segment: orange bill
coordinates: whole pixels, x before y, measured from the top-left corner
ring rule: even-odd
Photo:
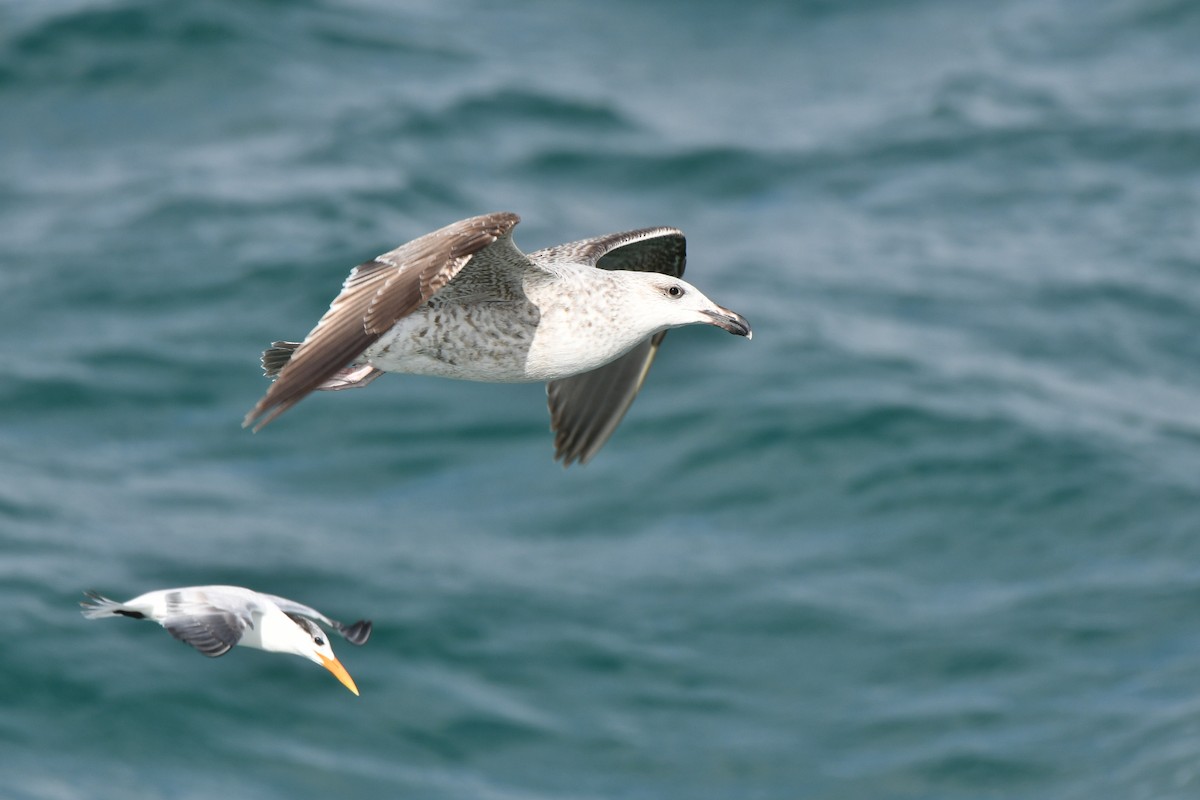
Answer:
[[[358,697],[359,692],[353,680],[337,658],[330,659],[318,654],[321,659],[322,665],[327,669],[344,685]]]

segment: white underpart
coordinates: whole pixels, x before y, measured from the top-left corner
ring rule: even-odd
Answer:
[[[524,283],[525,298],[495,302],[439,302],[436,298],[399,322],[364,353],[362,360],[381,370],[489,382],[545,382],[568,377],[605,365],[657,332],[675,326],[708,322],[700,310],[718,307],[686,282],[678,281],[689,290],[686,301],[669,300],[650,284],[661,276],[638,273],[600,271],[590,266],[560,265],[554,275],[532,270]]]
[[[138,612],[161,624],[167,617],[181,612],[200,615],[214,611],[242,607],[246,608],[253,625],[246,628],[236,645],[298,655],[320,663],[315,654],[320,651],[328,657],[333,658],[332,650],[327,641],[324,648],[316,647],[311,637],[286,615],[279,608],[268,596],[243,587],[231,586],[213,586],[151,591],[122,604],[124,608]],[[182,606],[172,607],[168,601],[175,594],[180,595]]]

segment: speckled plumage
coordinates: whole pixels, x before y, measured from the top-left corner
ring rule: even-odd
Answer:
[[[511,241],[518,216],[502,211],[461,221],[407,243],[354,269],[330,307],[303,343],[277,342],[263,356],[264,371],[277,381],[243,421],[257,430],[311,392],[363,386],[383,372],[403,372],[486,382],[546,381],[558,459],[585,462],[604,444],[634,399],[667,328],[703,322],[749,337],[751,329],[742,317],[715,304],[681,279],[686,249],[684,235],[675,228],[651,228],[603,236],[544,249],[525,255]]]

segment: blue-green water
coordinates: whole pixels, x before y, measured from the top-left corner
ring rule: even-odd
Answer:
[[[185,2],[42,0],[0,3],[0,280],[4,378],[0,383],[0,795],[6,798],[478,798],[515,799],[1182,798],[1200,794],[1200,4],[1182,0],[507,4],[346,0]],[[266,342],[304,335],[352,265],[454,219],[503,208],[522,214],[516,240],[527,249],[625,228],[675,224],[689,234],[689,279],[755,324],[752,343],[707,328],[674,332],[627,420],[592,465],[564,471],[552,461],[543,389],[388,376],[365,391],[314,396],[256,436],[238,424],[265,387],[256,360]],[[343,619],[374,618],[371,643],[336,648],[363,691],[356,699],[314,664],[246,649],[208,661],[149,624],[84,621],[75,608],[83,588],[126,597],[154,588],[222,581],[293,597]]]

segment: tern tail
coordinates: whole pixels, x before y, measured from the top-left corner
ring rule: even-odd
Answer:
[[[93,591],[87,591],[83,593],[88,597],[87,601],[80,602],[81,612],[86,618],[92,619],[110,616],[125,616],[135,618],[144,618],[144,614],[138,611],[127,609],[123,604],[103,596]]]

